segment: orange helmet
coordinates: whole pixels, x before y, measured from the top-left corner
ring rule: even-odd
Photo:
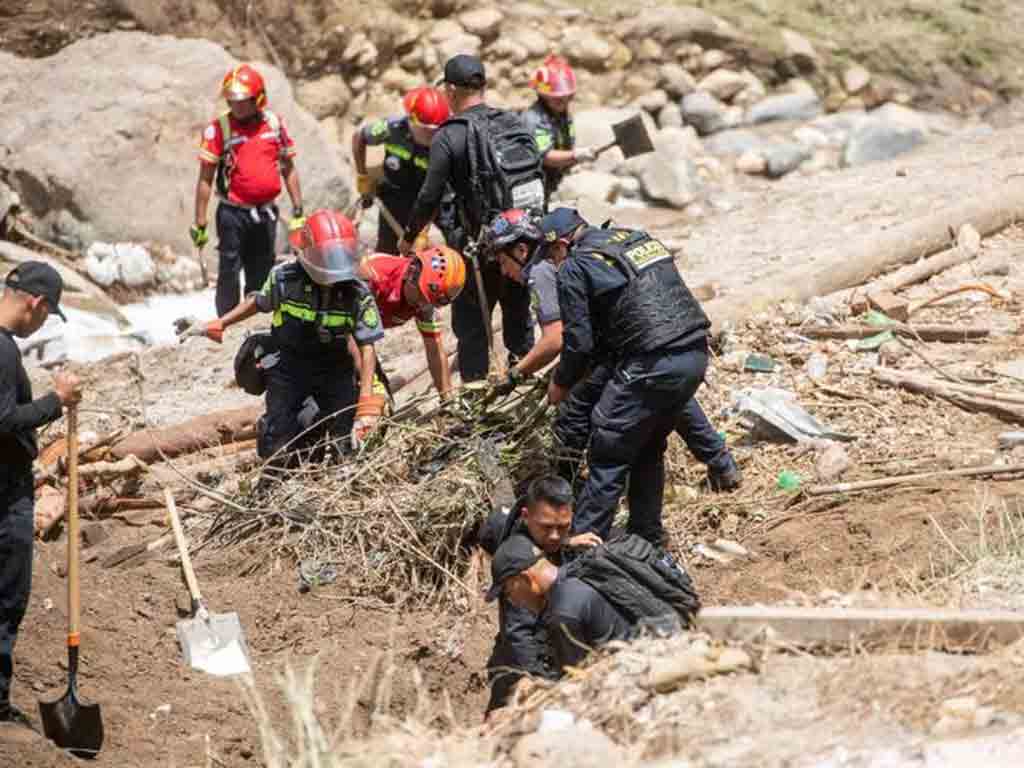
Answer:
[[[544,61],[541,66],[536,69],[530,80],[530,87],[542,95],[557,97],[572,96],[576,91],[577,84],[575,73],[566,60],[552,53]]]
[[[450,107],[446,97],[441,90],[433,87],[425,86],[408,91],[403,100],[403,105],[406,113],[413,124],[429,128],[436,129],[450,117]]]
[[[330,285],[355,279],[357,262],[357,235],[353,223],[342,214],[326,209],[319,209],[306,218],[305,225],[289,234],[289,243],[298,250],[300,263],[311,279],[319,285]]]
[[[264,81],[261,75],[251,65],[243,64],[232,68],[223,78],[221,88],[222,94],[227,101],[242,101],[248,99],[255,99],[258,107],[262,108],[266,102],[266,97]]]
[[[447,246],[433,246],[417,253],[412,264],[419,274],[414,275],[417,287],[430,304],[437,306],[445,306],[457,297],[464,287],[466,279],[466,268],[464,260],[458,252]]]

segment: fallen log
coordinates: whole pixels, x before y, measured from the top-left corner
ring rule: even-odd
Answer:
[[[111,447],[111,456],[117,460],[133,454],[145,463],[155,463],[161,461],[162,457],[172,458],[196,452],[210,447],[256,438],[256,421],[264,412],[261,404],[198,416],[173,427],[149,429],[130,434]]]
[[[862,339],[871,337],[888,330],[901,336],[929,342],[937,341],[951,343],[962,342],[988,337],[992,331],[988,327],[977,326],[935,325],[910,325],[893,322],[877,325],[848,325],[800,328],[800,334],[813,339]]]
[[[1007,611],[964,611],[925,609],[859,609],[739,606],[706,607],[697,615],[697,628],[722,641],[749,642],[767,633],[771,642],[789,646],[843,649],[884,646],[888,647],[931,648],[949,651],[983,651],[995,646],[1011,645],[1024,637],[1024,614]]]
[[[996,390],[986,387],[943,381],[915,374],[895,370],[890,368],[879,367],[872,370],[872,376],[881,383],[896,387],[901,387],[919,393],[945,397],[953,393],[981,398],[994,402],[1024,405],[1024,395]]]
[[[928,472],[895,476],[863,481],[847,482],[829,485],[813,485],[805,488],[804,492],[812,497],[837,493],[845,493],[886,488],[928,481],[967,477],[997,476],[1007,474],[1015,474],[1024,472],[1024,464],[998,465]]]

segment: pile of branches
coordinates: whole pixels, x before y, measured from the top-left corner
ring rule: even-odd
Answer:
[[[330,461],[306,461],[286,471],[259,464],[240,480],[238,494],[205,514],[210,517],[203,546],[244,547],[253,555],[251,572],[281,556],[295,559],[312,572],[329,572],[346,596],[390,604],[405,600],[465,603],[478,589],[468,555],[481,522],[501,503],[508,504],[515,484],[549,467],[552,442],[542,380],[501,399],[485,393],[455,409],[435,406],[424,411],[422,402],[413,401],[384,421],[368,445],[357,454]]]

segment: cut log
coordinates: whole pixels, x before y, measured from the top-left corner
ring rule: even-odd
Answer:
[[[129,455],[115,462],[100,461],[85,465],[79,468],[78,472],[81,479],[90,482],[107,482],[114,479],[120,479],[136,477],[147,470],[147,465],[133,454]]]
[[[196,452],[210,447],[256,438],[256,422],[264,411],[261,404],[203,415],[176,426],[144,430],[129,435],[112,446],[111,455],[117,460],[133,454],[145,463],[155,463],[161,461],[161,451],[168,459]]]
[[[720,641],[749,642],[768,632],[771,641],[790,646],[842,649],[854,647],[888,647],[931,648],[952,651],[982,651],[994,646],[1010,645],[1024,638],[1024,614],[1006,611],[952,611],[928,609],[849,609],[740,606],[705,607],[697,616],[697,627]]]
[[[951,343],[962,342],[984,338],[990,335],[991,331],[988,327],[945,325],[907,325],[899,323],[890,323],[879,325],[848,325],[800,328],[799,334],[814,339],[859,339],[868,338],[888,330],[905,337],[930,342],[934,341]]]
[[[981,398],[991,401],[1019,405],[1024,405],[1024,395],[996,390],[986,387],[942,381],[917,374],[904,372],[882,367],[872,370],[872,376],[880,382],[891,386],[902,387],[915,392],[945,397],[952,393]]]
[[[995,465],[894,476],[862,481],[840,483],[831,485],[817,485],[805,487],[804,492],[811,496],[817,496],[838,493],[847,493],[865,490],[871,490],[930,481],[966,477],[996,476],[1006,474],[1016,474],[1024,472],[1024,463],[1013,465]]]

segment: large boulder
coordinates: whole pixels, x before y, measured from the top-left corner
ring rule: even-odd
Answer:
[[[698,199],[702,185],[694,158],[701,152],[701,145],[692,128],[667,128],[654,135],[655,152],[628,162],[629,168],[635,170],[645,197],[654,202],[681,209]]]
[[[45,59],[23,59],[0,52],[0,175],[19,195],[23,204],[48,228],[67,216],[86,225],[94,239],[116,242],[125,240],[166,242],[184,253],[191,247],[187,232],[192,219],[194,191],[198,168],[196,149],[202,129],[224,108],[218,96],[221,77],[238,62],[218,45],[202,40],[156,36],[135,32],[118,32],[82,40]],[[324,205],[343,207],[349,202],[351,182],[315,119],[296,104],[286,77],[271,65],[257,64],[267,83],[270,106],[280,115],[298,147],[297,161],[307,209]],[[59,98],[39,99],[38,93],[59,94]],[[88,241],[71,244],[84,248]]]
[[[739,122],[738,115],[713,95],[704,91],[698,90],[683,97],[680,105],[684,121],[695,128],[701,136],[706,135],[729,128],[735,127]]]
[[[619,36],[625,40],[639,40],[650,38],[666,46],[681,42],[695,42],[705,47],[720,48],[742,43],[744,38],[737,29],[722,19],[701,9],[690,6],[677,6],[646,9],[641,13],[634,14],[632,19],[624,22],[619,30]]]
[[[842,161],[844,166],[854,166],[887,160],[909,151],[925,142],[927,134],[922,124],[915,119],[915,115],[891,110],[885,111],[881,109],[870,114],[853,130],[843,151]]]
[[[820,100],[815,93],[802,90],[794,93],[783,93],[769,96],[750,107],[747,114],[748,122],[755,124],[774,121],[791,121],[812,119],[821,113],[822,107]]]

